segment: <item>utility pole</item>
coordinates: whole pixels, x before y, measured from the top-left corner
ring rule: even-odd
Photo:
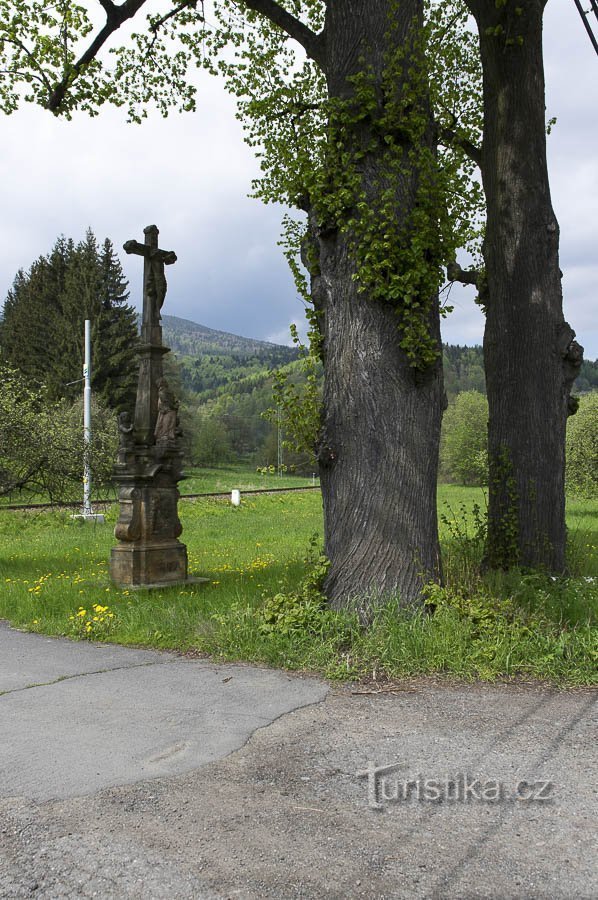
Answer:
[[[281,410],[279,405],[277,408],[277,471],[278,477],[282,478],[283,474],[283,437],[281,425]]]
[[[91,471],[89,458],[91,442],[91,324],[88,318],[85,322],[85,354],[83,370],[84,386],[84,460],[83,483],[83,516],[86,518],[93,515],[91,505]]]
[[[91,322],[87,318],[85,322],[84,341],[84,362],[83,371],[84,393],[83,399],[84,437],[83,468],[83,505],[82,514],[73,518],[81,518],[87,521],[104,522],[104,516],[100,514],[94,514],[91,505],[91,477],[90,454],[92,433],[91,428]]]

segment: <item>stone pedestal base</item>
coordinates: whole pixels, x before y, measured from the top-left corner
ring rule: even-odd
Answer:
[[[120,543],[111,550],[110,572],[113,582],[120,587],[166,586],[186,581],[188,577],[187,551],[185,545],[175,540],[165,542],[142,542]]]

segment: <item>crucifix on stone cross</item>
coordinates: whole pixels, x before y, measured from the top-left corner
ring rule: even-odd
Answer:
[[[170,351],[162,345],[162,335],[160,311],[164,301],[167,287],[164,271],[165,265],[173,264],[177,258],[175,252],[161,250],[158,246],[158,228],[153,224],[144,229],[145,241],[144,245],[132,239],[124,243],[123,248],[128,253],[142,256],[144,260],[143,301],[143,310],[141,334],[141,342],[137,349],[140,357],[138,383],[134,422],[135,444],[150,446],[154,444],[154,431],[157,421],[159,385],[163,376],[162,363],[162,356]]]
[[[177,261],[177,255],[172,251],[166,251],[158,248],[158,238],[159,230],[154,224],[144,228],[145,243],[141,244],[135,240],[130,240],[124,243],[123,248],[126,253],[139,255],[144,258],[143,301],[142,333],[146,332],[143,336],[146,340],[150,340],[153,329],[159,327],[160,321],[160,312],[166,294],[167,284],[164,272],[165,265],[170,265]]]

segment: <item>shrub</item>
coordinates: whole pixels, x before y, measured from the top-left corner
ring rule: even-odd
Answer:
[[[566,452],[566,489],[569,494],[583,498],[593,499],[598,497],[598,391],[581,397],[577,413],[569,418],[567,425]]]
[[[477,486],[487,484],[488,476],[487,432],[488,412],[488,405],[486,397],[477,391],[467,391],[458,394],[445,413],[444,417],[440,451],[440,473],[443,478],[465,486]]]

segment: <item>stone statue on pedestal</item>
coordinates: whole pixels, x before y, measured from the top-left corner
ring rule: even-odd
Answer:
[[[182,467],[181,432],[178,416],[178,404],[163,375],[162,359],[169,349],[163,346],[160,313],[166,293],[165,266],[176,262],[175,252],[161,250],[158,246],[158,230],[155,225],[144,228],[145,244],[132,240],[124,244],[124,251],[142,256],[144,260],[143,301],[138,389],[134,417],[125,411],[119,415],[119,448],[114,478],[119,488],[120,515],[115,530],[119,543],[111,550],[110,573],[113,581],[120,586],[135,587],[166,586],[188,580],[186,546],[177,540],[182,531],[177,509],[179,494],[177,484],[183,478]]]

